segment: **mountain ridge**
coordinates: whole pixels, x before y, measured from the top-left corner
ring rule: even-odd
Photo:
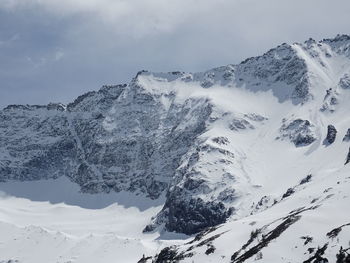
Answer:
[[[211,69],[225,69],[228,67],[234,67],[243,64],[245,64],[250,61],[262,57],[270,52],[272,52],[281,47],[290,47],[293,45],[304,45],[309,46],[313,44],[332,43],[336,43],[350,41],[350,35],[344,34],[339,34],[333,38],[327,38],[317,41],[312,38],[310,38],[302,43],[296,42],[292,44],[283,43],[274,48],[272,48],[263,54],[264,55],[250,57],[241,61],[240,63],[236,64],[230,64],[216,68]],[[37,107],[39,108],[51,105],[53,106],[57,105],[58,106],[60,105],[64,107],[73,104],[83,98],[87,96],[92,95],[97,92],[102,92],[106,90],[110,89],[114,87],[125,87],[129,84],[123,83],[125,84],[109,85],[103,85],[99,90],[95,91],[89,91],[79,96],[72,102],[66,104],[66,105],[60,102],[52,102],[46,105],[45,104],[33,105],[25,104],[27,105],[17,104],[6,105],[3,109],[4,110],[18,106],[19,107]],[[192,73],[187,73],[183,71],[161,72],[153,72],[146,70],[141,70],[134,76],[133,80],[137,79],[138,76],[144,73],[149,74],[166,74],[175,76],[179,75],[194,74]],[[209,71],[205,71],[197,74],[203,74]]]

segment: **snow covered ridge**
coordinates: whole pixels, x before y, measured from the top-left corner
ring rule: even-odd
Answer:
[[[230,220],[241,220],[270,210],[281,202],[281,198],[289,188],[288,198],[294,199],[293,189],[296,183],[312,173],[314,184],[323,183],[321,174],[346,170],[350,157],[348,138],[350,103],[350,36],[342,36],[317,42],[311,39],[301,44],[283,44],[258,57],[250,58],[237,65],[229,65],[198,73],[171,72],[165,73],[139,72],[129,84],[102,87],[99,91],[90,92],[79,97],[69,105],[51,104],[44,106],[12,105],[0,111],[0,182],[31,181],[64,177],[79,186],[82,192],[91,194],[121,192],[129,192],[154,200],[164,200],[163,207],[144,228],[145,232],[159,231],[163,226],[166,230],[190,234],[194,234]],[[299,224],[299,214],[292,218],[293,226]],[[289,210],[300,208],[290,205]]]

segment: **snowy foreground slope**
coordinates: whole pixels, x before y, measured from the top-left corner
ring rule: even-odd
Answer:
[[[349,210],[350,178],[350,80],[350,37],[344,35],[318,42],[311,39],[302,44],[283,44],[258,57],[250,58],[237,65],[230,65],[195,74],[182,72],[160,73],[140,72],[129,84],[104,87],[98,91],[84,94],[68,105],[52,104],[45,106],[11,105],[0,111],[0,189],[3,193],[0,197],[0,262],[113,262],[253,262],[340,262],[350,251],[350,214]]]

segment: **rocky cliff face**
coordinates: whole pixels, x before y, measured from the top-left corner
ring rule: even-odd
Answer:
[[[349,82],[350,40],[347,35],[321,41],[310,40],[302,44],[283,44],[258,57],[248,59],[237,65],[230,65],[195,74],[182,72],[160,73],[140,72],[129,84],[103,87],[98,91],[84,94],[68,105],[52,104],[45,106],[11,105],[0,111],[0,181],[20,181],[50,179],[65,176],[80,186],[82,192],[91,193],[127,191],[153,199],[165,198],[164,208],[144,230],[151,231],[162,225],[168,230],[190,234],[196,233],[206,228],[225,222],[230,216],[239,217],[251,211],[244,208],[251,202],[253,192],[263,187],[251,179],[251,174],[258,173],[254,168],[257,153],[263,146],[250,143],[260,136],[269,137],[268,144],[278,141],[279,145],[290,142],[299,148],[311,147],[324,137],[322,123],[323,118],[333,125],[337,125],[338,119],[331,116],[342,116]],[[341,126],[338,131],[345,134]],[[329,143],[334,143],[335,137]]]

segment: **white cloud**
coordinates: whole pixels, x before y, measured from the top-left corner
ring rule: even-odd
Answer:
[[[57,61],[58,61],[62,59],[63,58],[65,54],[64,54],[63,50],[57,50],[54,54],[54,59],[52,60]]]
[[[4,46],[8,46],[15,41],[19,40],[20,37],[19,34],[14,34],[14,35],[7,39],[6,39],[1,40],[0,38],[0,47]]]
[[[277,34],[283,34],[287,31],[290,35],[295,34],[294,30],[303,31],[308,30],[310,26],[314,27],[312,31],[322,31],[323,27],[328,27],[340,20],[350,11],[350,4],[348,0],[256,0],[125,0],[6,0],[1,0],[0,7],[12,10],[30,8],[41,8],[48,12],[57,16],[85,16],[94,22],[104,26],[109,26],[114,29],[114,34],[129,35],[137,38],[162,33],[170,33],[182,26],[186,27],[195,24],[203,25],[201,30],[211,30],[215,29],[220,31],[220,27],[227,28],[229,34],[233,34],[229,30],[235,31],[243,37],[252,37],[257,38],[271,33],[273,38]],[[305,29],[298,27],[302,25]]]
[[[200,13],[210,13],[217,5],[229,1],[218,0],[214,1],[210,0],[178,0],[174,1],[160,0],[73,0],[1,0],[0,7],[13,10],[26,8],[36,6],[34,7],[42,8],[49,12],[59,16],[65,16],[86,15],[95,20],[102,22],[106,25],[116,27],[117,30],[123,30],[120,33],[136,36],[143,36],[156,33],[168,32]]]

